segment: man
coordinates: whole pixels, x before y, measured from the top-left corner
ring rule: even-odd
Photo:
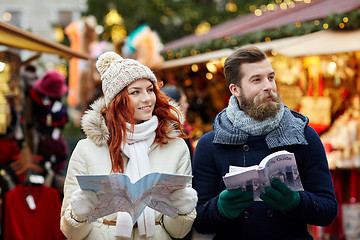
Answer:
[[[214,239],[228,240],[233,239],[282,239],[313,239],[307,230],[307,224],[323,226],[329,225],[337,215],[338,206],[335,197],[330,173],[324,149],[318,135],[308,124],[308,118],[290,109],[283,104],[277,92],[274,71],[269,61],[264,53],[256,47],[246,46],[237,50],[227,58],[224,68],[226,81],[232,94],[228,107],[218,114],[214,122],[212,131],[203,135],[197,145],[194,156],[193,185],[198,193],[197,217],[193,226],[199,233],[214,233]],[[253,201],[252,192],[244,192],[240,189],[227,191],[222,178],[228,172],[230,165],[244,167],[256,165],[266,156],[279,150],[285,150],[294,153],[299,171],[304,191],[292,191],[279,180],[273,180],[271,184],[261,196],[262,201]]]

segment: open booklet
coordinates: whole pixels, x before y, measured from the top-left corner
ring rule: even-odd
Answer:
[[[133,184],[127,175],[119,173],[116,173],[108,175],[77,175],[76,177],[81,189],[95,192],[99,200],[94,209],[88,217],[88,221],[92,222],[101,217],[117,212],[128,212],[132,217],[133,222],[134,224],[146,206],[172,217],[176,217],[178,213],[177,209],[171,206],[170,195],[173,191],[184,188],[191,180],[193,176],[187,175],[168,174],[155,172],[146,175]]]
[[[256,165],[248,167],[229,166],[229,172],[223,177],[227,190],[242,188],[245,191],[253,191],[254,201],[262,201],[259,194],[263,193],[266,187],[271,185],[271,181],[274,179],[279,179],[290,189],[294,191],[300,191],[304,190],[301,181],[296,162],[294,154],[284,150],[278,151],[269,155],[262,160],[259,165]]]

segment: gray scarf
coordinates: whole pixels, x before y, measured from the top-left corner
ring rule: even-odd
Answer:
[[[279,126],[280,120],[282,119],[284,112],[284,105],[282,105],[276,116],[266,119],[263,121],[257,121],[250,117],[243,111],[239,109],[238,101],[235,96],[231,96],[228,106],[226,109],[226,113],[228,118],[232,122],[233,126],[240,129],[249,135],[258,136],[267,134]]]
[[[232,145],[241,145],[246,143],[248,136],[255,135],[257,136],[264,135],[268,146],[270,148],[299,144],[304,145],[308,145],[304,134],[304,130],[308,123],[308,118],[305,116],[289,109],[284,104],[276,116],[263,122],[259,122],[252,119],[239,109],[236,98],[232,96],[229,102],[229,106],[216,116],[213,126],[215,136],[214,137],[213,143],[227,144]],[[233,99],[233,98],[235,98],[235,103]]]

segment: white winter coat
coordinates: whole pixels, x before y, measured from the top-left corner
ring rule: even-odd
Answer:
[[[88,222],[80,223],[76,222],[71,216],[71,206],[69,202],[72,193],[79,188],[75,175],[80,174],[109,174],[111,170],[111,162],[108,147],[106,143],[109,134],[103,118],[100,114],[100,110],[106,104],[102,98],[92,104],[92,109],[85,114],[82,120],[82,127],[87,137],[78,142],[71,156],[64,186],[64,197],[61,212],[61,230],[69,240],[78,239],[104,240],[119,239],[114,237],[114,232],[115,226],[111,226],[103,224],[103,219],[116,221],[116,213],[100,218],[89,224]],[[192,175],[190,156],[187,146],[184,140],[180,138],[176,138],[161,146],[155,143],[150,147],[149,156],[151,171],[155,172],[185,174]],[[175,238],[180,238],[186,235],[190,230],[193,222],[196,216],[196,212],[194,209],[191,213],[173,218],[155,211],[155,221],[162,223],[156,226],[156,234],[149,239],[159,239],[170,240],[171,236]],[[146,239],[146,237],[138,235],[138,228],[133,228],[132,239]],[[178,134],[174,132],[171,134]]]

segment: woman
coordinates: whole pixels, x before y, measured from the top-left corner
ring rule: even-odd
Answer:
[[[197,193],[190,185],[186,188],[174,191],[171,195],[172,206],[178,209],[179,214],[175,219],[146,207],[134,226],[124,227],[129,222],[127,213],[115,213],[98,219],[94,222],[88,224],[87,217],[98,200],[93,192],[79,189],[75,175],[82,174],[99,174],[124,173],[128,175],[133,182],[150,172],[156,172],[191,175],[191,165],[189,152],[184,140],[180,138],[182,134],[179,111],[168,103],[165,96],[156,85],[157,81],[150,69],[131,59],[124,59],[113,52],[107,52],[100,56],[96,64],[98,70],[101,76],[104,97],[94,102],[92,109],[86,112],[82,119],[82,127],[88,138],[80,140],[74,150],[70,159],[64,189],[64,197],[61,214],[61,230],[68,239],[116,239],[120,237],[136,239],[162,239],[181,238],[189,232],[196,215],[195,207],[197,200]]]

